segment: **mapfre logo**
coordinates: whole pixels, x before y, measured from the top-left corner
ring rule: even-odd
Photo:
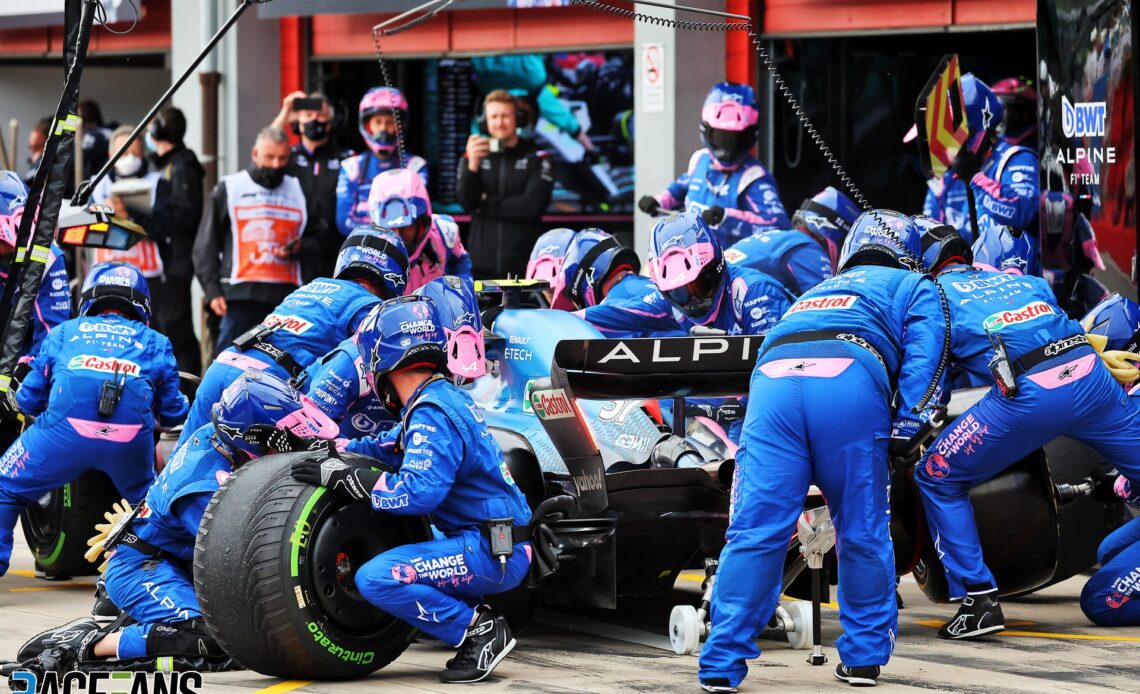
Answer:
[[[297,335],[303,334],[313,326],[313,323],[298,317],[294,316],[274,314],[269,314],[263,322],[266,327],[276,328]]]
[[[68,363],[69,370],[81,369],[107,373],[116,373],[128,376],[136,376],[140,374],[141,368],[137,363],[113,358],[107,358],[94,355],[75,355]]]
[[[1106,102],[1080,102],[1073,104],[1062,94],[1062,130],[1066,138],[1083,137],[1102,137],[1105,133],[1106,111]]]
[[[812,299],[803,299],[795,303],[787,312],[788,315],[795,313],[805,311],[830,310],[843,310],[851,308],[856,302],[858,297],[854,295],[834,295]]]
[[[1009,326],[1034,320],[1046,315],[1052,315],[1056,312],[1048,303],[1041,301],[1029,303],[1020,309],[1009,311],[1004,311],[992,314],[983,321],[983,328],[988,331],[997,331]]]
[[[574,413],[571,403],[563,388],[549,390],[531,391],[531,402],[533,410],[541,419],[552,420],[573,417]]]

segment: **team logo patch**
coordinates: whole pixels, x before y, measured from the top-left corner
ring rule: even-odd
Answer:
[[[727,262],[733,264],[739,263],[747,258],[746,254],[739,250],[734,248],[731,248],[723,252],[724,257]]]
[[[270,314],[262,323],[267,327],[274,327],[280,330],[284,330],[296,335],[301,335],[313,327],[313,323],[296,316],[274,314]]]
[[[417,581],[418,573],[414,567],[408,564],[394,564],[391,570],[393,580],[403,584],[411,584]]]
[[[71,370],[81,369],[107,373],[116,373],[128,376],[138,376],[142,370],[139,364],[129,361],[102,357],[95,355],[75,355],[69,362],[67,367]]]
[[[937,453],[932,453],[928,458],[926,464],[926,472],[931,478],[938,479],[943,479],[949,476],[950,472],[950,467],[944,456]]]
[[[1037,301],[1015,310],[998,312],[991,315],[983,321],[984,329],[991,332],[1004,329],[1006,327],[1031,321],[1047,315],[1054,315],[1055,311],[1050,304],[1042,301]]]
[[[856,304],[858,297],[854,295],[834,295],[817,298],[809,299],[802,299],[798,301],[788,310],[787,314],[791,314],[804,311],[831,310],[844,310],[849,309]]]

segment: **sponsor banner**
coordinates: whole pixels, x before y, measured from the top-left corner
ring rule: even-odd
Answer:
[[[564,389],[552,389],[548,390],[536,390],[531,392],[531,405],[534,411],[542,420],[554,420],[574,417],[575,413],[569,397]]]

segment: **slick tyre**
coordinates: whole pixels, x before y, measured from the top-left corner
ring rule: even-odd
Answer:
[[[35,557],[36,569],[51,578],[97,575],[99,566],[86,561],[84,554],[88,550],[87,541],[96,532],[95,525],[104,521],[103,515],[122,497],[111,481],[104,473],[91,471],[61,488],[51,492],[26,508],[21,517],[21,523],[27,542]]]
[[[372,606],[356,592],[355,572],[373,556],[397,546],[431,539],[430,527],[422,517],[401,517],[372,511],[368,504],[350,503],[338,494],[297,482],[289,475],[292,461],[311,452],[268,456],[243,466],[221,486],[206,510],[196,543],[194,559],[195,586],[209,632],[237,662],[262,674],[290,679],[340,680],[362,677],[390,663],[405,650],[414,634],[414,628]],[[345,455],[346,460],[368,460],[359,456]]]

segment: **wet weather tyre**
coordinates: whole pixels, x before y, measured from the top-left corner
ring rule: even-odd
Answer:
[[[291,462],[309,453],[274,455],[247,464],[225,481],[207,508],[195,546],[194,565],[195,586],[208,629],[226,652],[247,668],[266,675],[294,679],[338,680],[362,677],[390,663],[404,651],[414,635],[414,628],[368,604],[355,589],[355,571],[373,556],[396,546],[430,540],[430,529],[425,519],[373,512],[368,504],[349,502],[338,494],[297,482],[290,475]],[[345,454],[347,460],[364,458]]]
[[[84,554],[88,549],[87,540],[96,533],[95,525],[104,521],[103,515],[122,497],[108,476],[100,472],[90,471],[63,487],[54,490],[26,508],[21,517],[21,525],[28,544],[35,557],[36,569],[51,578],[97,575],[99,566],[86,561]]]

